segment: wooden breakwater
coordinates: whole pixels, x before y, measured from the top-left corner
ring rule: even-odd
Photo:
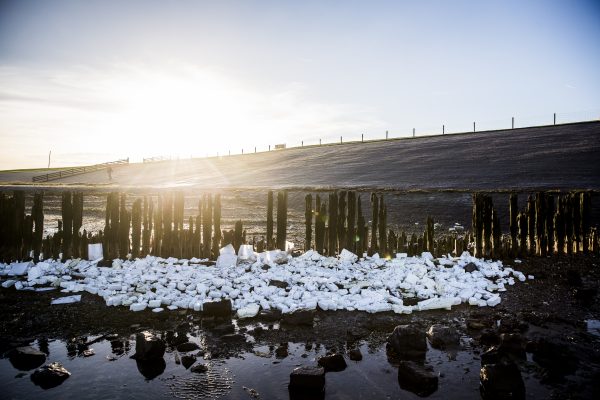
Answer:
[[[11,195],[0,193],[0,261],[9,261],[48,258],[87,258],[88,243],[103,243],[103,255],[106,260],[143,257],[147,255],[182,258],[217,259],[221,247],[231,244],[237,249],[242,244],[252,244],[257,251],[288,248],[288,193],[284,189],[275,196],[271,190],[267,194],[266,236],[248,238],[242,220],[236,220],[231,230],[221,229],[221,194],[204,194],[198,202],[196,212],[185,221],[184,210],[185,198],[182,192],[159,195],[156,199],[150,196],[136,197],[129,208],[127,194],[114,192],[107,195],[103,230],[92,233],[83,229],[84,193],[64,191],[61,197],[61,216],[56,234],[44,236],[44,193],[34,192],[31,213],[25,211],[25,192],[17,190]],[[363,199],[359,192],[348,190],[305,194],[304,200],[304,250],[313,249],[324,255],[336,255],[344,248],[356,254],[379,254],[383,257],[390,257],[400,252],[415,255],[427,250],[436,256],[451,254],[459,255],[467,249],[479,257],[494,258],[525,256],[569,255],[599,251],[598,229],[591,226],[591,192],[558,193],[540,192],[529,196],[524,209],[519,209],[517,194],[510,194],[508,203],[510,213],[508,231],[503,232],[491,194],[474,193],[472,197],[472,225],[469,231],[439,232],[432,217],[427,217],[425,227],[420,234],[391,229],[388,223],[387,206],[382,193],[371,193],[367,200],[370,204],[370,215],[364,214]]]

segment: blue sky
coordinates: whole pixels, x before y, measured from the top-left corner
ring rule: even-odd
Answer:
[[[480,129],[508,126],[513,115],[517,125],[550,122],[554,111],[563,119],[600,118],[600,6],[594,1],[297,1],[36,1],[0,1],[0,169],[46,166],[48,150],[52,150],[55,166],[99,162],[130,156],[133,160],[160,155],[186,157],[266,148],[268,144],[332,141],[338,138],[382,137],[388,129],[391,136],[408,136],[415,126],[418,134],[438,133],[444,123],[448,131],[468,131],[476,120]]]

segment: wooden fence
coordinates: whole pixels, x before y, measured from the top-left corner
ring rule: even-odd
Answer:
[[[88,166],[78,167],[56,171],[56,172],[39,175],[32,178],[32,182],[46,182],[76,175],[78,175],[96,171],[109,168],[109,167],[121,165],[129,163],[129,158],[115,161],[99,164]]]

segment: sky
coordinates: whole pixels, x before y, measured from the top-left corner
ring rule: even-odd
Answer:
[[[48,167],[48,153],[52,151],[51,166],[92,164],[128,157],[136,163],[146,157],[185,158],[219,154],[260,151],[281,142],[291,146],[343,140],[369,139],[406,136],[442,133],[472,130],[476,120],[478,130],[509,127],[514,115],[516,126],[549,124],[556,112],[558,121],[600,119],[600,3],[593,1],[321,1],[138,1],[0,0],[0,169]]]

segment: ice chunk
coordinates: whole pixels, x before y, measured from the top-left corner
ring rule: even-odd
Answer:
[[[156,313],[161,312],[165,309],[158,307],[157,308],[153,308],[152,311],[152,312]]]
[[[228,268],[236,265],[237,263],[237,256],[235,255],[235,251],[233,251],[233,254],[227,253],[222,254],[217,258],[216,267],[219,268]],[[233,250],[233,246],[229,245],[226,247],[231,247]]]
[[[257,258],[256,253],[255,253],[252,245],[241,245],[238,251],[238,261],[256,262]]]
[[[81,301],[81,295],[72,295],[74,296],[69,296],[63,297],[56,299],[51,300],[51,305],[64,304],[74,303],[77,302]]]
[[[417,309],[420,311],[436,309],[445,309],[450,310],[452,305],[456,304],[455,298],[437,298],[437,297],[418,302]],[[458,298],[458,304],[460,304],[460,298]]]
[[[141,311],[145,309],[146,309],[147,305],[146,303],[134,303],[130,305],[130,311],[135,311],[133,312]]]
[[[8,288],[14,285],[16,281],[14,280],[7,280],[3,282],[1,286],[5,288]]]
[[[339,256],[340,261],[351,262],[349,263],[354,263],[357,261],[358,257],[358,256],[351,252],[343,248]]]
[[[160,307],[162,302],[160,301],[162,300],[150,300],[148,303],[148,307],[155,309],[156,308]]]
[[[260,305],[253,303],[251,303],[246,306],[239,309],[238,308],[237,314],[238,318],[242,319],[243,318],[251,318],[257,315],[260,309]]]
[[[88,244],[88,259],[89,261],[93,261],[104,258],[103,257],[103,250],[102,243],[97,243],[93,244]]]
[[[229,244],[228,245],[220,249],[219,252],[220,255],[234,255],[236,254],[233,245]]]
[[[23,262],[19,263],[14,263],[8,273],[9,276],[21,276],[26,274],[28,269],[31,265],[34,265],[30,262]]]
[[[39,266],[33,266],[29,269],[28,274],[28,281],[32,281],[42,276],[44,274]]]

